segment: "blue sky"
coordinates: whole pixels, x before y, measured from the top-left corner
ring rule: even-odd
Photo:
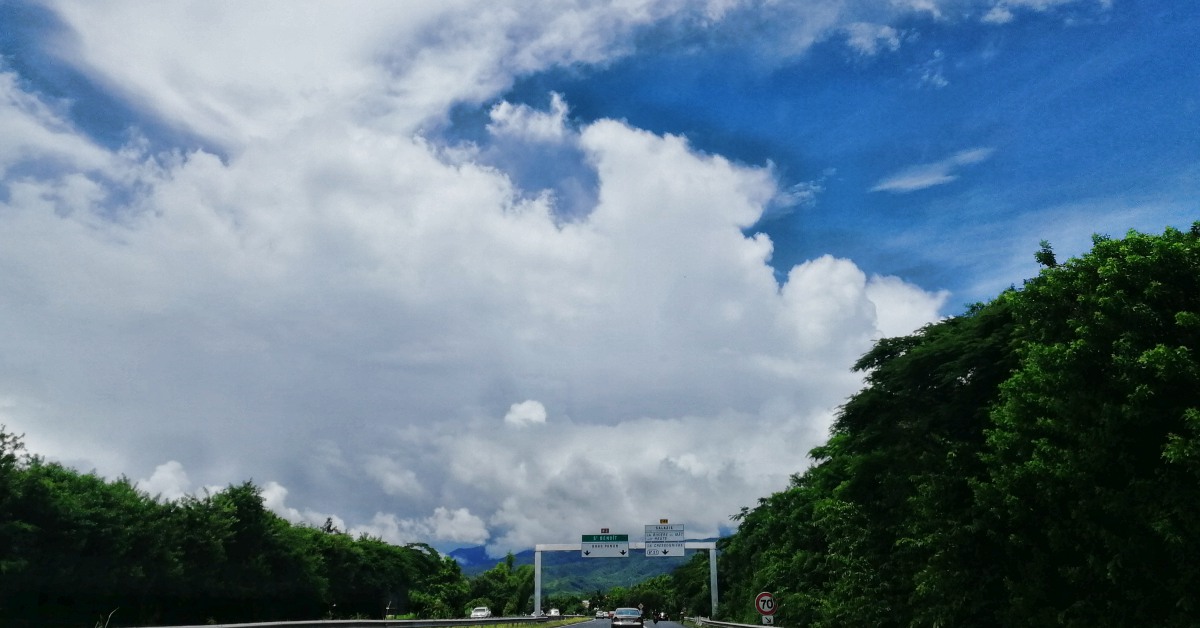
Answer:
[[[1200,5],[1188,2],[1104,0],[841,0],[784,3],[752,0],[509,3],[491,1],[94,3],[63,1],[0,3],[0,420],[39,454],[112,477],[124,474],[164,500],[253,479],[273,510],[290,519],[442,547],[484,544],[497,553],[607,528],[630,530],[665,517],[704,537],[728,528],[730,514],[785,485],[821,441],[838,406],[862,384],[849,366],[880,337],[910,332],[1033,276],[1039,240],[1050,240],[1061,259],[1086,251],[1092,235],[1185,228],[1198,218],[1200,163]]]
[[[1189,224],[1197,212],[1187,201],[1197,180],[1189,168],[1200,151],[1200,67],[1190,53],[1200,32],[1200,5],[1172,2],[1084,3],[1044,12],[1027,12],[1005,24],[918,15],[896,23],[895,51],[884,42],[867,52],[842,38],[829,38],[794,57],[767,56],[722,32],[706,37],[651,32],[639,40],[640,52],[600,69],[572,67],[521,78],[505,98],[543,107],[547,91],[562,93],[581,122],[613,116],[654,132],[684,135],[699,149],[753,164],[774,163],[783,185],[816,191],[800,206],[776,208],[748,230],[768,233],[776,246],[774,265],[784,273],[796,263],[825,253],[852,258],[868,272],[897,275],[929,288],[947,288],[962,298],[947,303],[948,315],[960,311],[962,303],[986,299],[1037,270],[1024,263],[1021,276],[996,277],[989,270],[1015,253],[1029,259],[1043,237],[1072,255],[1083,251],[1092,232],[1120,235],[1131,227],[1153,230]],[[1114,199],[1132,204],[1158,198],[1179,206],[1132,223],[1107,220],[1105,204]],[[878,189],[887,178],[924,164],[943,176],[914,181],[911,188]],[[1056,211],[1094,199],[1098,203],[1089,232],[1080,234],[1073,214],[1058,222]],[[978,256],[977,241],[984,233],[998,240],[990,250],[1003,260]],[[982,149],[984,163],[954,164],[955,155]]]

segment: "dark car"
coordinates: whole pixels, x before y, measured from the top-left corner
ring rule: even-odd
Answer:
[[[634,626],[641,628],[644,626],[644,621],[640,610],[636,608],[616,608],[612,615],[611,624],[612,628]]]

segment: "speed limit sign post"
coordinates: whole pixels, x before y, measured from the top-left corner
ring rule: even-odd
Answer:
[[[760,592],[755,599],[755,607],[757,611],[762,617],[762,621],[763,625],[773,625],[773,617],[776,611],[776,605],[773,595],[769,592]]]

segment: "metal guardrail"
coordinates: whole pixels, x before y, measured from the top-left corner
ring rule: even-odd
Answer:
[[[206,625],[166,626],[156,628],[432,628],[462,626],[477,626],[501,624],[536,624],[548,621],[549,617],[495,617],[484,619],[452,619],[406,620],[385,619],[373,620],[315,620],[247,623]]]

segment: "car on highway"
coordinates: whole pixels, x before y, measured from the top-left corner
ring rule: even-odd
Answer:
[[[644,620],[641,611],[637,608],[632,608],[625,607],[615,609],[611,618],[611,626],[614,628],[621,626],[635,626],[639,628],[644,627]]]
[[[607,612],[603,610],[596,610],[595,614],[595,618],[600,619],[606,619],[608,616]]]
[[[483,606],[475,607],[471,612],[469,617],[473,619],[491,618],[492,614],[489,607]]]
[[[549,611],[548,616],[551,617],[560,617],[561,615],[559,609],[555,608],[551,608]]]

